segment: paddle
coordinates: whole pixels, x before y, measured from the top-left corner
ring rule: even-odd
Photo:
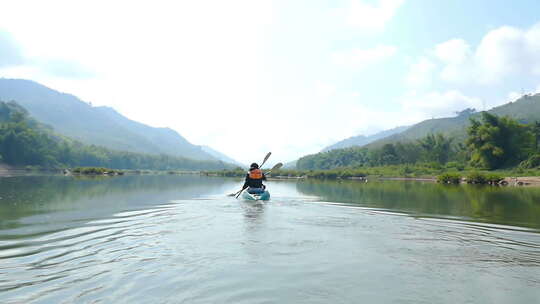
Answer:
[[[274,165],[269,171],[265,173],[265,175],[270,173],[272,170],[276,170],[280,169],[283,165],[282,163],[277,163],[279,164]],[[238,198],[242,192],[246,189],[248,189],[246,188],[244,189],[243,189],[238,192],[237,193],[236,198]]]
[[[271,152],[268,152],[264,159],[262,163],[259,167],[259,169],[262,169],[262,167],[269,158],[271,156]]]
[[[264,164],[269,159],[271,154],[272,154],[272,152],[268,152],[268,153],[264,159],[262,163],[259,167],[260,170]],[[248,189],[246,188],[245,188],[241,190],[240,191],[236,196],[237,199],[243,191],[244,192],[245,189]]]
[[[264,174],[267,175],[271,173],[273,171],[280,169],[283,165],[283,163],[279,163],[275,165],[268,171]],[[239,191],[235,193],[229,194],[226,196],[230,196],[230,197],[239,195],[242,190],[239,190]]]
[[[271,173],[273,171],[280,169],[283,165],[283,163],[279,162],[281,163],[278,163],[272,167],[272,168],[268,171],[264,174],[267,175]]]
[[[267,160],[268,160],[271,155],[271,152],[268,152],[265,157],[263,161],[259,167],[260,169],[264,164]],[[230,197],[234,196],[238,197],[244,189],[239,190],[238,192],[227,195],[228,196],[232,196]]]

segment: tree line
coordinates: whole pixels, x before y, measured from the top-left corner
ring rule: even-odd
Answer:
[[[465,141],[441,134],[429,134],[423,138],[410,142],[400,142],[386,144],[380,148],[372,149],[355,147],[328,151],[303,157],[297,161],[297,170],[325,170],[343,167],[371,167],[393,165],[410,165],[424,163],[449,167],[460,167],[469,166],[490,170],[520,166],[524,168],[534,168],[540,166],[540,122],[529,124],[523,124],[509,117],[500,117],[483,111],[480,119],[471,118]]]
[[[119,169],[177,170],[215,170],[231,168],[234,166],[218,161],[203,161],[168,155],[154,155],[113,150],[98,146],[84,144],[78,141],[55,134],[51,128],[34,120],[25,109],[15,102],[0,102],[0,162],[15,166],[38,166],[52,168],[82,166],[105,167]]]

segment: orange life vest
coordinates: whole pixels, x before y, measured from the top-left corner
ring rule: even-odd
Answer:
[[[252,169],[254,170],[250,170],[249,175],[250,178],[253,179],[262,179],[263,177],[263,175],[262,170],[258,169]]]

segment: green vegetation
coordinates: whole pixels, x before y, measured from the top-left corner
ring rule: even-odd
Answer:
[[[466,176],[467,183],[477,184],[497,184],[502,181],[503,176],[540,176],[540,156],[538,144],[540,136],[540,123],[524,124],[508,117],[499,117],[486,112],[480,114],[480,120],[471,116],[472,110],[468,109],[459,115],[471,118],[466,138],[450,137],[440,133],[431,134],[412,142],[387,143],[379,148],[349,148],[333,150],[303,157],[298,160],[296,166],[298,170],[282,170],[273,172],[274,176],[294,178],[298,177],[324,179],[360,179],[366,176],[403,177],[421,178],[437,176],[440,183],[459,183],[462,176]],[[243,176],[245,172],[237,170],[213,172],[222,176]]]
[[[525,169],[539,168],[540,166],[540,154],[533,154],[526,160],[520,163],[519,167]]]
[[[28,111],[33,118],[54,128],[57,133],[82,142],[118,151],[125,151],[155,155],[163,154],[197,160],[219,160],[207,153],[200,147],[192,144],[174,130],[167,128],[156,128],[128,119],[110,107],[96,107],[89,104],[72,95],[59,92],[32,81],[19,79],[0,79],[0,99],[7,101],[14,100]],[[182,120],[182,113],[178,113],[178,118]]]
[[[474,166],[490,169],[497,169],[502,167],[516,165],[521,161],[525,160],[533,150],[534,139],[531,126],[524,125],[508,117],[498,117],[483,111],[482,122],[475,119],[471,119],[471,125],[468,129],[468,136],[466,143],[472,152],[470,161]]]
[[[468,184],[486,184],[497,185],[504,179],[501,175],[494,173],[485,173],[476,171],[472,171],[467,174],[465,179]],[[437,177],[437,181],[440,183],[453,184],[457,184],[461,183],[462,176],[457,173],[448,172],[450,173],[445,173]]]
[[[483,114],[477,112],[473,109],[468,109],[456,113],[456,117],[451,117],[426,120],[414,125],[402,132],[376,141],[365,146],[370,149],[375,149],[380,148],[385,144],[391,143],[395,144],[399,142],[414,142],[431,134],[436,134],[440,133],[446,136],[454,139],[454,142],[464,142],[467,136],[467,129],[470,125],[470,118],[480,120]],[[505,104],[487,111],[490,114],[501,117],[508,116],[523,124],[533,124],[537,121],[540,121],[540,94],[534,95],[524,95],[516,101]]]
[[[457,173],[445,173],[441,175],[440,174],[437,178],[437,180],[439,183],[450,184],[459,184],[461,181],[461,175]]]
[[[72,172],[76,174],[89,175],[123,175],[124,173],[123,171],[106,168],[98,167],[77,167],[72,170]]]
[[[303,157],[298,160],[297,164],[297,168],[301,170],[321,170],[332,169],[342,167],[376,167],[392,165],[414,165],[418,164],[422,166],[435,168],[444,167],[449,161],[453,162],[449,165],[458,167],[463,161],[467,154],[467,152],[463,144],[452,144],[453,140],[441,134],[431,134],[426,137],[414,143],[406,143],[386,144],[380,148],[376,149],[358,148],[349,148],[329,151]]]
[[[468,166],[466,167],[458,166],[453,162],[449,162],[444,166],[434,163],[420,163],[411,165],[405,164],[354,168],[352,167],[343,167],[326,170],[297,170],[285,169],[273,171],[270,177],[285,178],[295,178],[326,179],[330,180],[337,179],[363,179],[369,177],[400,178],[435,179],[444,179],[440,182],[447,183],[454,176],[466,177],[472,173],[482,174],[486,183],[491,180],[498,180],[494,177],[513,176],[540,176],[540,169],[523,169],[519,167],[501,170],[491,171],[480,171],[476,168]],[[247,171],[240,169],[231,170],[209,171],[204,174],[209,175],[232,177],[244,177]],[[493,175],[492,177],[488,179],[489,175]]]
[[[393,210],[421,215],[437,214],[454,217],[504,224],[512,223],[519,226],[525,226],[540,228],[540,188],[488,187],[480,187],[465,184],[459,187],[449,187],[443,184],[418,182],[412,181],[408,182],[388,181],[361,183],[343,180],[334,182],[309,179],[296,183],[296,190],[308,196],[317,196],[321,201],[338,202],[385,210]]]
[[[469,180],[473,183],[496,183],[500,181],[499,175],[487,176],[483,174],[475,175],[477,170],[493,170],[506,171],[505,174],[520,175],[526,173],[537,176],[540,165],[540,156],[538,144],[540,136],[540,123],[524,124],[509,117],[500,117],[486,112],[482,112],[479,119],[471,118],[466,137],[462,139],[441,134],[431,134],[412,142],[387,143],[379,148],[352,148],[333,150],[303,157],[298,160],[297,167],[300,171],[307,171],[306,176],[350,176],[341,174],[350,170],[370,175],[417,177],[428,175],[440,175],[441,182],[448,183],[454,183],[457,172],[468,171],[471,175]],[[329,170],[329,173],[320,173],[316,170]]]
[[[106,148],[92,145],[86,145],[74,140],[54,134],[52,129],[30,118],[27,111],[15,102],[0,102],[0,158],[3,163],[14,166],[39,166],[49,168],[84,166],[88,167],[104,167],[120,169],[173,170],[214,170],[233,167],[222,162],[195,160],[167,155],[155,155],[111,150]]]

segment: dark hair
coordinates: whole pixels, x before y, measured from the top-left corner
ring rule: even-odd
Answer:
[[[259,167],[257,163],[252,163],[250,166],[250,168],[258,169]]]

